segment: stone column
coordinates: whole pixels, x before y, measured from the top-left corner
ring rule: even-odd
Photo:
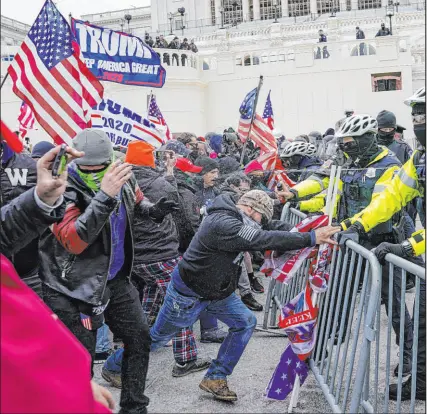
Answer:
[[[317,16],[317,0],[310,0],[310,13],[315,16]]]
[[[281,3],[282,17],[289,17],[289,5],[288,0],[282,0]]]
[[[221,25],[221,15],[220,11],[222,4],[221,0],[215,0],[215,16],[216,24],[219,28]]]
[[[359,5],[358,0],[351,0],[351,10],[357,10],[359,9]]]
[[[347,1],[345,0],[340,0],[339,2],[340,6],[340,11],[343,12],[341,11],[346,11],[347,7]]]
[[[259,0],[253,0],[253,12],[254,20],[260,20],[260,4]]]
[[[249,18],[249,0],[242,0],[242,5],[243,21],[247,21],[251,20]]]

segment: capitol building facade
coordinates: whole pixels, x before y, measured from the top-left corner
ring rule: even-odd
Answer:
[[[148,33],[154,38],[162,34],[169,41],[175,37],[193,39],[198,48],[198,53],[167,49],[157,49],[168,75],[163,89],[154,89],[104,82],[105,97],[114,99],[136,112],[145,114],[150,93],[154,94],[165,118],[174,133],[188,131],[201,135],[211,131],[220,131],[230,126],[236,128],[239,117],[239,107],[246,93],[257,86],[261,74],[264,79],[257,110],[262,113],[266,97],[270,89],[276,127],[289,138],[315,130],[323,132],[343,116],[344,110],[349,109],[373,115],[384,109],[395,112],[399,124],[408,128],[407,139],[412,137],[410,112],[402,101],[425,83],[425,1],[404,0],[400,2],[379,0],[151,0],[151,6],[79,16],[75,16],[96,25],[129,32],[142,38]],[[29,28],[20,23],[2,16],[2,76]],[[6,80],[2,90],[2,119],[14,126],[19,112],[20,100],[12,93],[10,80]],[[375,37],[383,22],[393,31],[391,36]],[[363,30],[366,39],[356,40],[356,26]],[[34,140],[47,139],[43,131],[36,131]],[[327,37],[327,43],[318,43],[320,29]]]

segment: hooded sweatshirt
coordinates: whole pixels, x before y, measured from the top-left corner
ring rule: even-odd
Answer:
[[[268,231],[262,229],[251,227],[244,223],[243,212],[237,208],[232,199],[226,195],[219,195],[208,210],[208,215],[203,221],[178,266],[179,270],[179,280],[174,283],[178,290],[182,283],[197,295],[207,300],[218,300],[226,298],[233,293],[237,286],[241,271],[239,256],[241,252],[252,251],[278,250],[282,251],[299,249],[313,245],[311,233],[292,233],[285,231],[274,230]]]
[[[155,222],[149,218],[136,214],[134,218],[135,244],[135,263],[139,263],[148,264],[161,262],[177,258],[179,255],[178,251],[179,241],[177,229],[173,217],[169,214],[159,223]],[[176,187],[165,179],[158,171],[153,168],[149,167],[134,166],[132,170],[139,185],[144,195],[150,202],[155,203],[165,196],[172,201],[178,202],[178,193]]]

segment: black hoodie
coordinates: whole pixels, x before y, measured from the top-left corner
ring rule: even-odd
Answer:
[[[198,295],[207,300],[217,300],[226,298],[236,289],[241,270],[237,257],[241,252],[250,251],[280,250],[282,251],[298,249],[311,246],[311,233],[291,233],[286,231],[272,230],[268,231],[255,229],[244,224],[242,214],[228,194],[216,197],[208,211],[208,216],[204,219],[179,265],[179,271],[183,282]]]
[[[168,214],[160,224],[139,214],[135,214],[134,221],[134,240],[135,264],[139,263],[148,264],[167,261],[179,257],[178,249],[179,243],[177,230],[172,215]],[[176,188],[170,183],[157,171],[150,167],[146,167],[134,166],[132,170],[141,189],[145,196],[150,202],[155,203],[162,197],[167,197],[168,200],[178,202],[178,193]]]

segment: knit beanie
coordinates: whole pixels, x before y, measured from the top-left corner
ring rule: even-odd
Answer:
[[[210,137],[209,144],[212,149],[215,153],[220,154],[222,153],[222,136],[220,135],[212,135],[214,136]]]
[[[252,172],[255,171],[264,171],[264,170],[261,164],[256,160],[253,160],[247,164],[244,170],[244,173],[247,175]]]
[[[396,119],[395,115],[391,112],[386,110],[382,110],[377,116],[378,128],[396,128]]]
[[[226,156],[227,157],[220,158],[218,162],[219,162],[219,170],[221,175],[226,175],[234,172],[239,170],[240,166],[240,164],[234,157]]]
[[[219,169],[219,165],[217,161],[208,157],[198,157],[195,162],[194,164],[197,166],[202,167],[201,175],[204,175],[215,169]]]
[[[41,141],[34,145],[31,155],[32,158],[40,158],[43,156],[53,148],[55,148],[53,144],[47,141]]]
[[[154,147],[144,141],[134,140],[136,141],[131,141],[128,145],[128,149],[126,154],[125,161],[126,162],[133,165],[150,167],[154,168],[155,166]]]
[[[76,150],[85,152],[84,157],[78,158],[74,161],[77,165],[97,166],[98,165],[107,165],[111,163],[113,159],[113,146],[107,134],[101,130],[88,128],[78,133],[72,141],[73,146]]]
[[[266,192],[259,190],[251,190],[246,193],[238,200],[237,204],[247,206],[252,208],[259,213],[269,221],[273,218],[273,200],[268,196]]]

